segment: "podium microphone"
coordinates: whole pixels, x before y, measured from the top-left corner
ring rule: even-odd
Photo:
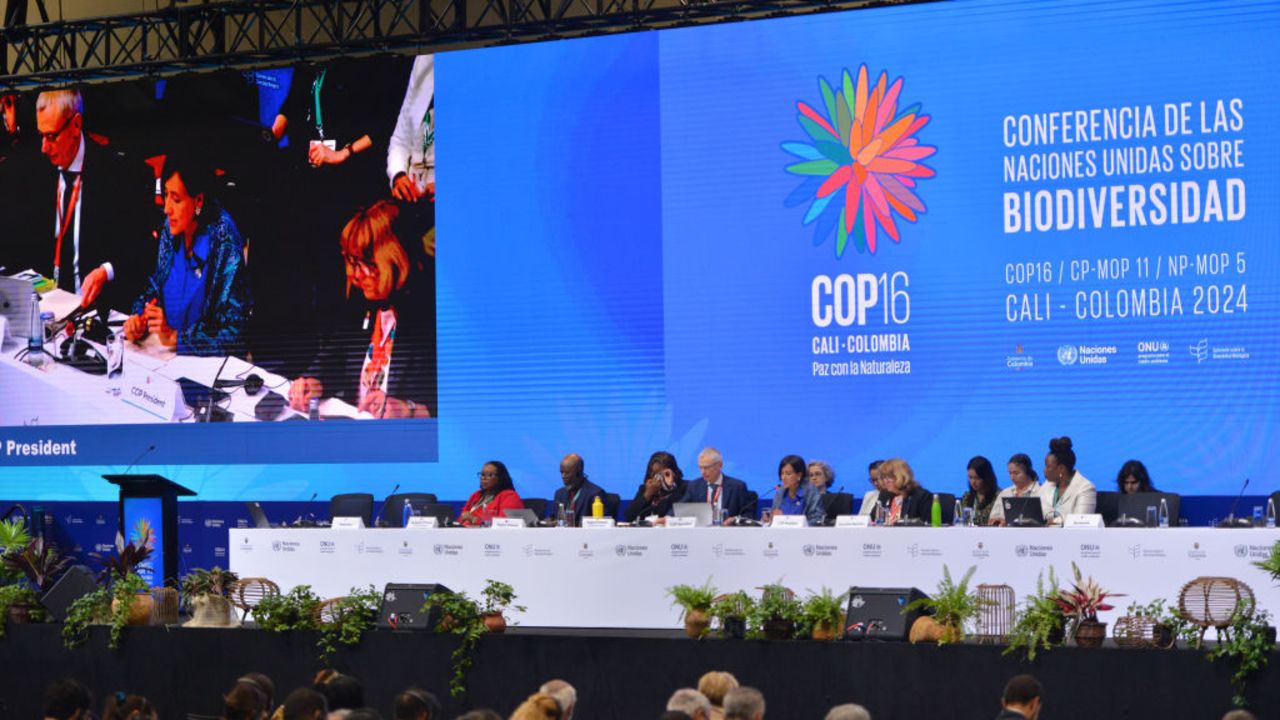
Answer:
[[[383,518],[386,508],[386,501],[385,498],[378,515],[373,524],[374,527],[383,527]],[[397,483],[387,498],[394,496],[400,487],[400,483]]]
[[[1250,481],[1248,477],[1244,481],[1227,517],[1216,526],[1220,528],[1247,528],[1252,527],[1252,521],[1247,518],[1235,518],[1235,512],[1240,501]]]
[[[148,454],[156,449],[156,445],[151,444],[136,457],[121,475],[128,475],[131,470]]]

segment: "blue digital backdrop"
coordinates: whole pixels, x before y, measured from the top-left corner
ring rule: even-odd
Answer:
[[[1072,436],[1082,472],[1106,490],[1125,459],[1143,459],[1161,490],[1201,494],[1233,493],[1246,476],[1263,485],[1277,461],[1277,248],[1280,97],[1275,89],[1277,2],[1050,3],[978,0],[839,13],[439,54],[436,59],[438,460],[388,463],[376,437],[346,443],[340,429],[291,428],[280,462],[259,462],[272,448],[255,447],[250,465],[230,446],[223,462],[145,461],[136,471],[161,473],[207,500],[297,500],[355,490],[385,495],[395,484],[456,500],[471,493],[484,460],[506,461],[522,496],[549,497],[559,484],[558,460],[579,452],[593,481],[630,498],[653,450],[670,450],[692,476],[698,449],[713,444],[725,454],[726,470],[766,495],[786,453],[830,461],[849,490],[861,490],[869,460],[903,456],[930,490],[960,491],[971,455],[989,456],[1000,472],[1011,454],[1025,451],[1040,463],[1051,436]],[[98,475],[122,468],[79,458],[85,464],[0,467],[0,498],[108,500],[114,492]],[[324,444],[324,460],[308,461],[307,442]],[[76,429],[91,448],[95,428]]]

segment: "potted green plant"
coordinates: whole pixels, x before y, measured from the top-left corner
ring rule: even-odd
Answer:
[[[277,632],[286,632],[292,630],[312,630],[318,628],[317,612],[322,602],[321,598],[314,593],[309,585],[294,586],[287,594],[269,595],[261,600],[253,611],[256,624],[261,629]]]
[[[317,650],[321,661],[327,663],[339,644],[352,646],[357,644],[365,631],[373,628],[376,623],[382,594],[371,585],[364,589],[352,588],[347,595],[334,601],[327,614],[328,619],[321,618],[320,629],[320,636],[317,642]]]
[[[481,616],[480,604],[463,593],[437,593],[429,596],[421,611],[428,614],[438,613],[440,618],[435,627],[436,632],[454,634],[460,638],[460,642],[451,655],[454,673],[450,681],[450,695],[457,700],[466,696],[466,676],[473,663],[473,656],[481,636],[488,632]]]
[[[718,593],[709,579],[703,585],[697,586],[680,584],[667,588],[667,593],[673,600],[672,605],[682,607],[681,617],[684,623],[686,634],[692,638],[701,638],[707,632],[711,622],[710,610]]]
[[[1266,559],[1259,561],[1255,561],[1253,565],[1268,573],[1273,581],[1280,581],[1280,540],[1272,545],[1270,554]]]
[[[481,592],[482,602],[481,618],[489,632],[498,633],[504,633],[507,626],[507,621],[504,614],[508,608],[522,613],[527,609],[523,606],[513,604],[517,597],[511,585],[491,579],[486,579],[486,585]]]
[[[1048,586],[1045,585],[1043,572],[1038,576],[1035,592],[1024,599],[1022,608],[1016,613],[1013,624],[1008,636],[1008,646],[1002,653],[1008,655],[1022,648],[1028,661],[1034,661],[1037,652],[1061,645],[1064,641],[1067,618],[1058,602],[1059,586],[1051,566],[1048,573]]]
[[[1133,601],[1126,609],[1126,615],[1137,618],[1146,618],[1155,622],[1152,633],[1152,641],[1157,648],[1169,649],[1175,646],[1177,638],[1185,633],[1192,624],[1175,608],[1168,607],[1164,599],[1156,599],[1144,605]]]
[[[746,635],[747,623],[755,607],[755,600],[742,590],[733,593],[719,595],[714,599],[710,609],[711,616],[719,622],[720,633],[724,637],[743,639]]]
[[[755,606],[750,621],[749,632],[753,637],[762,634],[765,639],[772,640],[788,639],[794,636],[796,623],[802,619],[802,608],[793,591],[778,583],[764,585],[760,588],[762,592],[760,601]]]
[[[134,621],[136,600],[149,589],[146,581],[134,572],[112,579],[110,586],[102,586],[74,601],[68,608],[62,632],[65,646],[70,649],[80,645],[86,639],[88,626],[92,624],[110,624],[108,646],[112,649],[118,649],[122,639],[123,628],[132,624],[140,624]]]
[[[921,608],[930,614],[918,618],[910,629],[909,638],[912,643],[924,641],[935,641],[940,645],[963,640],[964,625],[976,617],[982,606],[982,601],[976,592],[970,592],[969,583],[976,570],[976,566],[971,566],[958,584],[953,581],[948,566],[943,566],[943,577],[932,596],[917,599],[905,606],[903,613]]]
[[[13,518],[5,520],[0,520],[0,557],[6,556],[11,552],[19,551],[30,543],[31,539],[24,520],[20,518]]]
[[[1251,600],[1242,601],[1242,606],[1232,618],[1232,622],[1223,632],[1217,645],[1206,654],[1209,661],[1223,661],[1233,668],[1232,682],[1234,706],[1243,707],[1247,705],[1246,693],[1251,676],[1268,665],[1269,655],[1276,648],[1276,629],[1270,625],[1270,615],[1268,611],[1257,609]]]
[[[4,638],[7,633],[7,623],[20,624],[34,621],[37,622],[43,620],[43,609],[39,603],[39,597],[33,588],[25,582],[21,581],[0,586],[0,638]]]
[[[818,594],[808,589],[809,594],[802,606],[802,625],[807,628],[813,640],[828,641],[836,639],[843,624],[846,594],[837,596],[828,588],[824,586]]]
[[[1105,590],[1092,578],[1084,579],[1077,565],[1072,563],[1074,581],[1070,590],[1064,589],[1059,591],[1058,602],[1064,614],[1072,619],[1074,630],[1073,635],[1079,647],[1101,647],[1106,635],[1106,623],[1100,622],[1097,617],[1098,612],[1110,610],[1114,607],[1106,602],[1108,598],[1125,596],[1120,593],[1113,593]]]
[[[182,578],[181,589],[183,597],[193,616],[186,626],[191,627],[229,627],[240,626],[238,616],[234,613],[230,598],[231,587],[239,578],[237,573],[216,566],[211,569],[195,569]]]
[[[24,576],[32,588],[41,594],[47,592],[60,577],[70,564],[71,558],[60,550],[57,546],[51,543],[46,544],[42,538],[36,537],[20,550],[7,553],[3,559],[3,564],[15,577]]]

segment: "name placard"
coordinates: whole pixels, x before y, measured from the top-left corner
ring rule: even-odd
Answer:
[[[697,526],[695,517],[674,517],[667,517],[666,528],[693,528]]]
[[[615,519],[611,518],[584,518],[582,521],[582,528],[587,529],[594,529],[611,528],[615,527],[616,523]]]
[[[1065,516],[1064,523],[1064,527],[1070,529],[1094,529],[1106,527],[1101,515],[1096,514],[1069,514]]]
[[[365,527],[362,516],[340,516],[333,518],[331,528],[337,530],[364,529]]]
[[[772,517],[770,528],[802,528],[807,527],[807,521],[804,515],[776,515]]]
[[[407,529],[434,529],[439,527],[438,517],[434,516],[413,516],[408,519]]]
[[[525,522],[519,518],[494,518],[491,527],[494,529],[526,529]]]
[[[834,527],[839,528],[863,528],[870,527],[871,516],[861,515],[837,515]]]

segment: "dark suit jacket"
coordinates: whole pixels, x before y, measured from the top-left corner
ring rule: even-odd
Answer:
[[[665,517],[671,514],[671,506],[682,498],[689,484],[681,478],[667,495],[658,501],[652,503],[644,496],[644,483],[641,483],[635,496],[628,506],[624,515],[625,522],[635,523],[651,515]]]
[[[1003,709],[996,718],[996,720],[1026,720],[1026,716],[1016,711],[1007,709]]]
[[[116,310],[126,311],[142,289],[147,276],[154,266],[157,249],[153,231],[161,216],[154,203],[154,174],[140,161],[124,158],[85,137],[80,224],[80,260],[78,268],[82,280],[90,271],[106,262],[112,263],[115,278],[104,289],[103,300]],[[42,157],[43,163],[29,187],[29,225],[26,229],[25,264],[52,279],[56,233],[54,229],[58,171]]]
[[[583,517],[591,517],[592,504],[595,497],[600,497],[603,504],[604,500],[604,490],[588,480],[584,480],[579,493],[572,506],[575,516],[575,526],[581,526]],[[559,505],[563,503],[568,510],[571,494],[569,488],[563,486],[555,492],[552,503],[548,505],[547,516],[551,518],[556,517]]]
[[[913,518],[929,523],[932,505],[932,493],[922,487],[917,486],[915,490],[904,498],[901,518]]]
[[[725,475],[722,479],[721,504],[723,508],[725,517],[737,517],[749,511],[754,511],[754,508],[748,508],[748,489],[744,481]],[[708,483],[700,477],[689,482],[681,502],[707,503]]]

